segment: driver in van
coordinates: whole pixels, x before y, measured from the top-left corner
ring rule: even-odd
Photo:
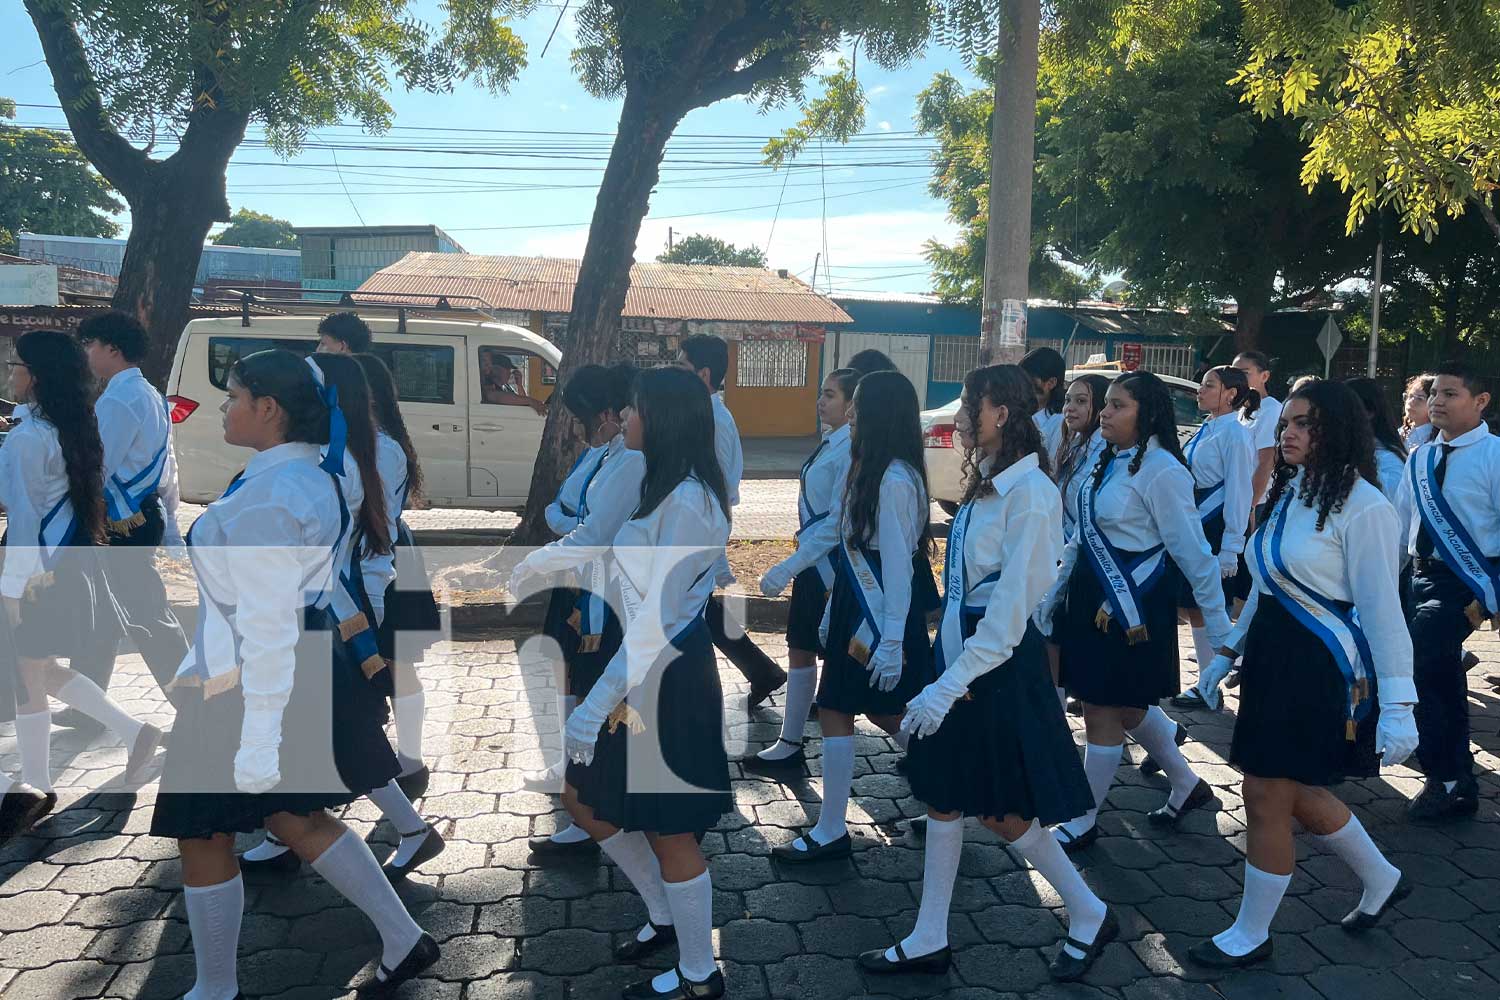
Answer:
[[[538,415],[546,415],[546,403],[526,395],[520,380],[520,372],[511,358],[494,348],[481,348],[479,354],[481,373],[481,398],[483,403],[489,404],[530,406]]]

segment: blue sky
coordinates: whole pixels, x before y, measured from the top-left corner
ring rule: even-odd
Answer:
[[[569,62],[572,13],[567,14],[544,59],[539,52],[560,8],[546,4],[517,26],[530,49],[530,64],[507,94],[493,96],[474,85],[460,84],[452,94],[393,93],[397,129],[374,142],[526,150],[526,157],[312,149],[283,164],[268,149],[242,148],[230,164],[230,203],[287,218],[300,225],[436,223],[471,251],[580,257],[619,103],[593,100],[576,81]],[[956,54],[935,46],[906,69],[885,73],[862,59],[859,72],[871,99],[866,137],[853,147],[828,146],[821,166],[816,148],[804,153],[798,169],[781,173],[757,166],[759,140],[796,122],[795,107],[763,115],[743,101],[727,101],[687,116],[666,167],[637,246],[637,259],[650,260],[665,247],[669,226],[678,233],[707,232],[734,243],[768,246],[771,264],[810,278],[816,253],[828,248],[817,281],[841,289],[924,291],[929,283],[920,248],[926,239],[952,236],[943,205],[926,193],[926,141],[911,134],[915,95],[943,68],[973,83]],[[0,4],[0,37],[11,39],[0,59],[0,94],[23,104],[55,105],[57,101],[32,25],[19,4]],[[62,124],[61,110],[21,107],[17,121],[28,124]],[[365,141],[356,128],[322,129],[315,138],[349,144]],[[436,129],[506,129],[507,134],[442,131]],[[551,136],[526,131],[607,134]]]

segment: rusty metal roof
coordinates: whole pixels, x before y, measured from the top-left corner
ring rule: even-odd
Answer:
[[[737,322],[828,324],[852,323],[852,318],[837,305],[796,278],[761,268],[652,263],[634,263],[623,313],[624,317]],[[413,252],[370,277],[357,290],[384,293],[472,295],[498,310],[529,310],[553,313],[568,313],[581,261],[557,258]]]

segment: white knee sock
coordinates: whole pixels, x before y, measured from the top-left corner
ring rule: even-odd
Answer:
[[[1123,744],[1112,746],[1098,745],[1088,742],[1085,753],[1084,768],[1095,806],[1082,816],[1061,825],[1060,830],[1065,830],[1075,838],[1095,826],[1098,810],[1106,799],[1123,755]]]
[[[1363,886],[1363,894],[1359,904],[1359,911],[1372,915],[1379,912],[1400,879],[1401,871],[1389,863],[1369,836],[1356,816],[1351,813],[1349,821],[1335,833],[1316,838],[1340,857],[1359,877]]]
[[[1195,653],[1200,672],[1210,664],[1216,655],[1214,648],[1209,640],[1206,627],[1194,626],[1191,629]]]
[[[630,832],[620,831],[603,841],[600,847],[621,870],[641,897],[648,910],[650,923],[659,926],[671,925],[675,920],[663,882],[659,862],[644,834],[638,831]],[[648,924],[638,936],[638,940],[648,940],[655,935]]]
[[[906,958],[917,958],[937,952],[947,946],[949,913],[963,842],[963,820],[962,816],[952,820],[940,820],[929,817],[927,823],[922,894],[914,930],[900,943]],[[891,948],[884,953],[887,961],[898,961],[895,949]]]
[[[128,751],[132,748],[143,724],[128,714],[114,702],[89,678],[75,673],[57,692],[58,699],[89,716],[109,728],[123,743]]]
[[[1063,900],[1068,916],[1068,936],[1083,943],[1092,943],[1106,916],[1106,906],[1087,885],[1054,836],[1033,819],[1030,830],[1011,844],[1057,892]],[[1083,954],[1069,945],[1065,949],[1076,958],[1084,958]]]
[[[18,714],[14,720],[22,771],[22,780],[43,792],[53,792],[50,773],[50,747],[51,713],[48,708],[40,712],[27,714]]]
[[[1247,954],[1268,939],[1270,926],[1291,879],[1290,875],[1276,875],[1262,871],[1247,861],[1245,865],[1245,887],[1237,917],[1232,926],[1212,939],[1225,954],[1238,957]]]
[[[423,761],[423,735],[425,716],[425,692],[420,688],[413,693],[394,698],[392,703],[396,727],[398,752],[409,769],[408,773],[419,769]]]
[[[249,850],[242,855],[242,860],[256,862],[269,860],[286,853],[290,848],[268,832],[262,842]]]
[[[183,1000],[233,1000],[239,993],[237,979],[237,950],[244,906],[244,884],[241,876],[237,875],[232,879],[216,885],[202,887],[184,886],[185,905],[191,934],[196,970],[196,983]]]
[[[717,971],[712,942],[712,887],[709,872],[705,872],[686,882],[664,884],[677,930],[679,957],[677,967],[687,979],[693,982],[704,982]],[[677,973],[675,969],[655,978],[652,983],[660,992],[666,992],[678,985]]]
[[[388,862],[398,866],[408,863],[430,834],[428,827],[394,779],[386,786],[372,790],[368,796],[380,809],[387,820],[391,822],[401,839],[397,848]]]
[[[352,829],[347,831],[311,863],[314,870],[372,921],[382,940],[382,966],[394,970],[421,940],[422,931],[409,914],[368,847]]]
[[[809,710],[815,697],[817,682],[817,670],[815,666],[789,669],[787,683],[784,693],[784,709],[781,739],[787,743],[798,743],[802,741]],[[781,749],[792,752],[782,744]]]
[[[1168,803],[1173,809],[1179,809],[1197,785],[1199,778],[1188,763],[1175,742],[1177,724],[1158,707],[1152,706],[1140,724],[1128,734],[1154,758],[1161,767],[1171,783],[1171,790]]]
[[[818,822],[810,834],[818,844],[827,844],[847,834],[846,814],[852,783],[854,760],[854,736],[823,738],[822,773],[823,795]]]

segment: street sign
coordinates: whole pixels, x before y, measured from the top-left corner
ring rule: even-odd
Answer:
[[[1331,314],[1326,320],[1317,337],[1316,342],[1325,359],[1325,378],[1329,377],[1332,358],[1342,343],[1343,339],[1341,331]]]
[[[1136,371],[1140,366],[1143,359],[1143,345],[1138,342],[1128,342],[1120,345],[1120,354],[1119,359],[1125,371]]]

